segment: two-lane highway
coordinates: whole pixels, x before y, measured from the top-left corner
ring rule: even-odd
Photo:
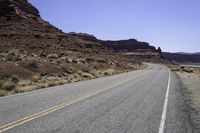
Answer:
[[[189,117],[181,91],[178,79],[174,73],[169,71],[166,67],[158,65],[149,64],[148,69],[142,70],[91,80],[55,87],[45,89],[31,92],[4,97],[0,98],[0,132],[17,133],[96,133],[165,133],[189,133],[195,132],[193,131]]]

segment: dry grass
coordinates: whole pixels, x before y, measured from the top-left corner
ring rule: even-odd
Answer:
[[[57,82],[56,81],[52,81],[48,83],[48,87],[52,87],[57,85]]]
[[[36,89],[48,88],[47,87],[49,86],[46,84],[38,84]]]
[[[1,90],[12,91],[16,89],[16,84],[15,84],[12,82],[6,82],[6,84],[5,82],[1,88]]]
[[[68,64],[62,65],[58,65],[63,69],[61,70],[67,74],[60,76],[53,73],[54,74],[49,75],[50,72],[42,71],[42,73],[48,73],[44,75],[42,74],[32,73],[30,78],[22,78],[27,76],[20,77],[16,76],[13,76],[11,72],[10,74],[11,78],[5,83],[1,81],[0,82],[1,89],[0,95],[2,96],[10,94],[18,93],[22,93],[34,90],[42,89],[44,88],[56,86],[80,81],[85,80],[92,79],[104,76],[108,76],[119,73],[124,71],[116,69],[95,69],[91,67],[91,68],[86,65],[81,63],[82,64],[78,64],[75,68]],[[33,70],[35,70],[35,72],[41,71],[41,68],[46,67],[44,64],[40,64],[38,68]],[[48,66],[48,70],[50,71],[51,65],[46,65]],[[22,67],[20,66],[16,66],[15,68]],[[7,65],[11,67],[11,64]],[[14,69],[11,68],[12,72]],[[131,65],[128,67],[132,67]],[[32,71],[32,69],[29,70]]]
[[[31,77],[31,80],[34,82],[38,82],[41,77],[37,75],[35,75]]]
[[[106,70],[102,72],[103,76],[109,76],[115,74],[115,70],[113,69],[110,69]]]
[[[22,60],[20,54],[16,52],[9,52],[6,57],[6,60],[9,61],[21,61]]]
[[[58,59],[58,55],[56,54],[50,54],[46,56],[48,57],[46,58],[54,59]]]
[[[61,85],[68,83],[69,83],[69,81],[65,79],[59,79],[58,81],[58,79],[54,77],[50,77],[49,79],[51,80],[47,80],[42,83],[36,82],[31,82],[30,80],[30,84],[28,81],[25,81],[29,83],[27,84],[26,84],[19,82],[18,86],[13,90],[7,91],[11,94],[16,93],[22,93],[34,90],[42,89],[44,88],[56,86]]]
[[[0,88],[3,86],[4,82],[0,80]]]
[[[39,66],[39,64],[37,60],[35,59],[29,59],[27,65],[29,68],[38,68]]]
[[[4,96],[8,94],[8,91],[2,90],[0,90],[0,97]]]
[[[88,79],[90,79],[94,78],[92,74],[85,72],[80,72],[81,77]]]
[[[169,64],[163,64],[166,66],[169,68],[170,68],[171,71],[180,72],[193,73],[194,72],[192,68],[188,67],[180,66],[181,65]]]
[[[27,92],[23,89],[17,89],[13,92],[16,93],[22,93]]]
[[[95,78],[101,77],[102,76],[99,71],[94,70],[89,72],[89,73]]]

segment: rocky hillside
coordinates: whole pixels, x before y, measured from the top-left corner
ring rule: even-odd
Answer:
[[[111,74],[121,72],[140,69],[144,66],[139,62],[108,49],[102,41],[98,40],[93,36],[85,34],[68,33],[68,35],[41,18],[38,10],[34,7],[26,0],[0,0],[0,66],[0,95],[9,92],[9,93],[20,92],[61,84],[83,80]]]
[[[163,52],[163,55],[166,59],[177,62],[178,63],[200,63],[200,54],[198,53],[171,53]]]

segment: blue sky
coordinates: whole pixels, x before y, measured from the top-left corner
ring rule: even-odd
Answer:
[[[200,0],[28,0],[37,8],[38,8],[42,17],[43,18],[51,23],[65,32],[80,32],[92,34],[96,36],[97,38],[105,40],[118,40],[123,39],[134,38],[141,41],[145,41],[157,47],[160,46],[163,51],[176,52],[200,52]]]

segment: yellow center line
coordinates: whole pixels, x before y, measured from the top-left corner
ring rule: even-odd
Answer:
[[[7,124],[0,127],[0,133],[4,132],[8,130],[16,127],[23,124],[38,118],[48,114],[56,111],[73,104],[84,100],[91,97],[107,91],[113,89],[118,86],[125,84],[133,79],[128,79],[130,80],[126,80],[110,86],[103,89],[98,90],[84,95],[70,100],[67,100],[67,101],[63,103],[50,108],[40,112],[24,117],[13,122]]]

